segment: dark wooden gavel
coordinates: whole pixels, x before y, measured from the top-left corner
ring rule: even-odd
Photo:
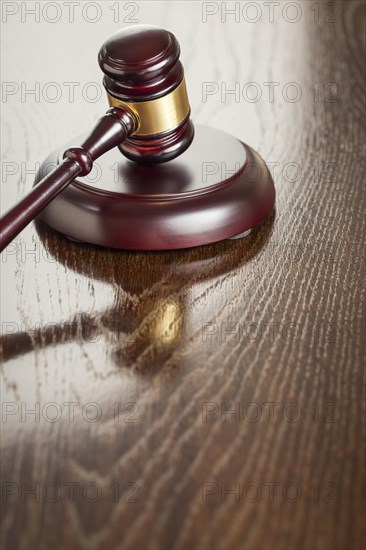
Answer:
[[[118,146],[121,152],[131,160],[144,164],[163,163],[176,157],[186,150],[193,140],[194,130],[190,117],[190,110],[185,83],[183,67],[179,60],[180,50],[178,42],[172,33],[162,29],[145,25],[138,25],[120,31],[105,42],[99,52],[99,63],[105,75],[104,82],[111,108],[104,115],[81,146],[68,148],[64,153],[62,162],[30,191],[21,201],[7,212],[0,220],[0,247],[1,251],[62,191],[78,176],[86,176],[92,169],[94,161],[109,150]]]

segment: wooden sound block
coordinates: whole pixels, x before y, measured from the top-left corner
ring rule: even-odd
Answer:
[[[144,250],[162,250],[186,248],[208,244],[240,235],[262,222],[273,209],[275,198],[275,189],[268,169],[258,153],[229,134],[213,128],[204,126],[195,126],[195,135],[192,145],[176,159],[164,164],[149,166],[138,164],[123,157],[116,147],[96,161],[92,172],[86,177],[76,179],[44,209],[39,218],[54,229],[75,240],[113,248]],[[68,143],[65,147],[53,153],[44,161],[36,178],[35,185],[61,161],[63,151],[72,144]],[[82,136],[75,141],[80,143]]]

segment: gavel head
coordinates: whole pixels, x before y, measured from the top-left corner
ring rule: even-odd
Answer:
[[[99,52],[99,64],[105,75],[103,82],[107,92],[110,106],[122,107],[128,110],[136,120],[136,131],[119,146],[123,154],[132,160],[146,164],[161,163],[175,158],[187,149],[193,140],[194,128],[190,118],[190,108],[188,100],[182,64],[179,60],[180,50],[178,42],[172,33],[160,28],[148,25],[135,25],[119,31],[105,42]]]

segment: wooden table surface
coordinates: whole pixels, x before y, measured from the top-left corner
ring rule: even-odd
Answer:
[[[76,244],[32,223],[2,255],[2,476],[3,548],[8,549],[287,549],[358,550],[365,547],[365,379],[364,375],[365,333],[364,241],[365,229],[365,87],[364,71],[366,4],[360,0],[325,3],[305,1],[268,6],[264,3],[237,3],[241,12],[229,16],[224,10],[235,3],[170,2],[82,3],[75,7],[73,23],[65,2],[59,2],[59,11],[40,2],[39,22],[23,8],[34,9],[34,2],[9,2],[3,23],[2,211],[33,186],[34,171],[51,150],[88,128],[107,106],[96,57],[100,44],[116,29],[135,22],[156,24],[172,30],[180,41],[194,120],[229,131],[258,150],[273,170],[277,195],[275,213],[247,238],[179,252],[145,253],[106,250]]]

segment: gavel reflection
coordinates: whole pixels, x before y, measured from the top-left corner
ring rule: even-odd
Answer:
[[[179,262],[175,253],[122,253],[118,251],[101,250],[89,246],[81,249],[77,244],[70,243],[65,247],[62,239],[38,221],[36,227],[48,255],[69,270],[96,281],[104,282],[116,289],[114,299],[104,310],[92,312],[81,312],[66,320],[3,335],[0,339],[4,361],[33,351],[39,347],[43,348],[66,344],[70,342],[97,345],[102,338],[108,343],[107,348],[116,366],[132,368],[142,374],[152,374],[163,365],[180,345],[181,340],[190,336],[192,331],[200,337],[203,323],[215,318],[214,304],[221,303],[215,294],[220,291],[220,286],[214,283],[218,277],[237,270],[248,262],[264,247],[270,236],[274,218],[273,214],[265,222],[242,241],[225,241],[221,243],[179,253]],[[189,292],[200,284],[204,285],[205,305],[203,318],[197,313],[194,319],[195,307],[189,298]],[[127,264],[137,276],[131,277]]]
[[[175,158],[185,151],[193,140],[194,132],[193,125],[190,119],[190,110],[182,65],[179,60],[180,50],[178,42],[171,32],[144,24],[127,28],[117,33],[105,42],[99,52],[99,63],[105,75],[104,82],[111,108],[107,111],[81,146],[68,148],[64,153],[62,162],[40,182],[15,206],[4,215],[1,220],[0,250],[4,249],[28,223],[32,220],[62,191],[78,176],[86,176],[92,169],[94,161],[108,151],[117,146],[124,155],[131,160],[148,165],[165,162]]]

